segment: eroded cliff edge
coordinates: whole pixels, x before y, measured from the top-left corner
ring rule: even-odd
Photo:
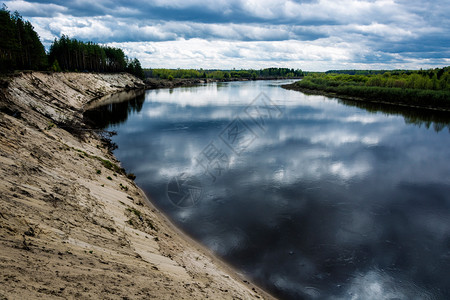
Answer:
[[[226,299],[244,299],[271,298],[263,291],[244,280],[200,246],[179,232],[153,207],[149,205],[138,187],[121,171],[119,162],[107,151],[105,141],[96,133],[84,127],[81,116],[84,108],[89,102],[109,94],[144,87],[143,82],[130,74],[48,73],[33,72],[2,79],[0,88],[0,298],[13,299],[56,298],[101,299],[201,299],[205,298]]]

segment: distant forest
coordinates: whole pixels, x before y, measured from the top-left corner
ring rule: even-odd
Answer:
[[[404,71],[402,70],[394,70],[396,71],[388,70],[356,70],[352,69],[354,70],[329,70],[324,73],[329,74],[338,74],[357,75],[372,75],[383,74],[387,72],[391,72]]]
[[[450,67],[445,67],[426,70],[418,70],[414,71],[408,70],[381,71],[377,72],[367,71],[361,71],[358,73],[344,73],[347,71],[335,71],[323,73],[310,73],[300,81],[287,88],[298,89],[304,91],[316,91],[366,99],[370,99],[378,101],[383,101],[394,104],[406,104],[412,106],[432,107],[450,110]]]
[[[51,46],[48,55],[32,25],[29,21],[25,21],[18,12],[10,13],[4,4],[0,11],[0,30],[1,34],[0,43],[0,72],[5,73],[17,70],[47,70],[56,71],[109,72],[128,72],[141,78],[145,77],[139,59],[129,59],[121,49],[105,46],[98,45],[91,42],[86,43],[75,39],[71,39],[64,35],[59,39],[55,39]]]
[[[429,90],[442,91],[450,91],[450,67],[439,68],[426,70],[393,70],[389,71],[371,70],[363,70],[359,71],[353,70],[331,71],[323,73],[311,73],[303,79],[304,84],[316,85],[322,89],[326,87],[341,87],[345,86],[374,87]]]
[[[267,69],[255,70],[205,70],[201,69],[197,70],[193,69],[145,69],[144,72],[147,78],[169,79],[180,78],[202,78],[227,79],[233,78],[240,79],[253,79],[276,78],[298,78],[304,76],[304,72],[300,69],[278,68],[265,68]]]

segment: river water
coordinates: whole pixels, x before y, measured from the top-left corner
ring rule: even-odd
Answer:
[[[114,152],[128,172],[134,172],[137,181],[152,201],[181,228],[270,292],[283,299],[450,299],[450,118],[443,114],[368,105],[286,90],[280,87],[285,81],[257,81],[251,82],[211,83],[198,86],[173,89],[150,90],[128,102],[110,103],[87,113],[99,126],[119,133],[111,139],[119,146]]]

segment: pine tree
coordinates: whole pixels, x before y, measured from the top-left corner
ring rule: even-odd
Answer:
[[[10,13],[4,4],[0,12],[0,30],[1,34],[0,43],[0,72],[7,72],[16,69],[26,69],[37,70],[45,68],[47,64],[47,60],[45,50],[40,40],[38,35],[29,21],[24,21],[21,15],[17,11],[13,14]]]

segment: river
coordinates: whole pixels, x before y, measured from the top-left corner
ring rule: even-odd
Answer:
[[[136,181],[155,205],[171,218],[175,224],[264,288],[283,299],[450,299],[450,156],[450,118],[444,114],[369,105],[282,89],[280,85],[289,81],[251,81],[246,82],[215,83],[172,89],[149,90],[130,101],[110,103],[87,113],[101,127],[118,132],[112,139],[119,147],[113,152],[128,172],[132,172],[137,176]]]

